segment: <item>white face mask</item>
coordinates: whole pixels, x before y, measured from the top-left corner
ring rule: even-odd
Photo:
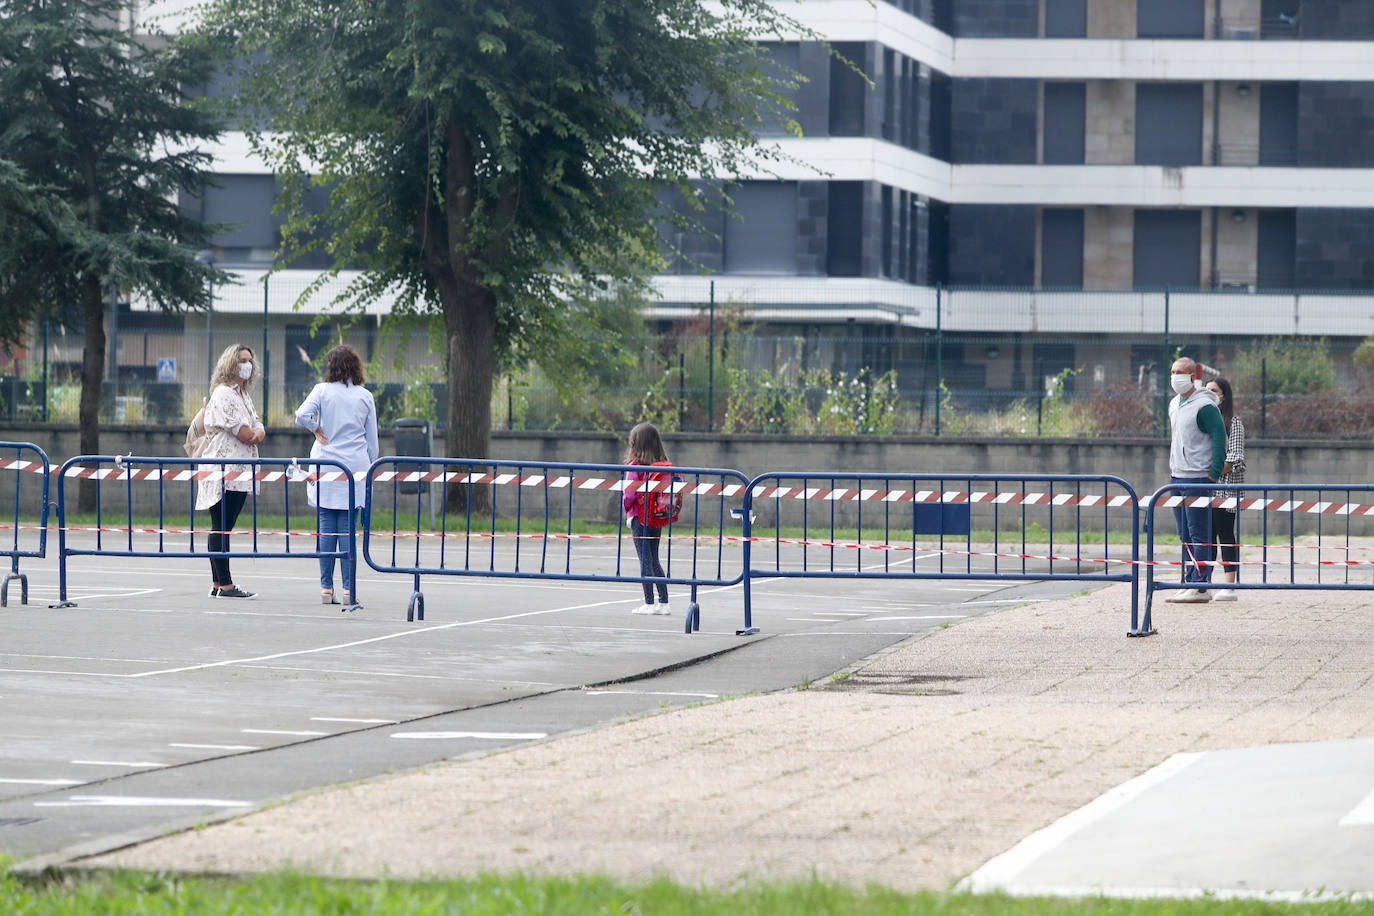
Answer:
[[[238,366],[238,373],[240,378],[246,381],[251,378],[253,371],[253,367],[251,362],[241,362]]]
[[[1193,391],[1193,380],[1191,376],[1187,374],[1171,374],[1171,386],[1176,394],[1183,395]]]

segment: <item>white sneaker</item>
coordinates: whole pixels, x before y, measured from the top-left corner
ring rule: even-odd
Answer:
[[[665,616],[672,614],[669,602],[663,602],[656,605],[654,612],[656,615]]]
[[[1215,601],[1236,601],[1238,597],[1234,589],[1225,588],[1216,592],[1212,599]]]
[[[634,609],[631,613],[637,615],[653,615],[657,613],[655,605],[646,603]]]
[[[1166,602],[1175,603],[1205,603],[1212,600],[1211,596],[1208,592],[1199,590],[1194,588],[1180,590],[1176,595],[1166,598]]]

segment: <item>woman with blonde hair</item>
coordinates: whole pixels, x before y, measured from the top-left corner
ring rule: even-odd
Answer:
[[[212,376],[212,386],[203,414],[206,443],[197,458],[251,460],[259,457],[258,445],[265,439],[265,431],[249,393],[249,388],[260,372],[251,348],[237,343],[226,348],[219,357]],[[249,479],[226,479],[237,472],[254,471],[254,465],[227,464],[202,467],[217,472],[198,482],[195,509],[208,511],[210,521],[207,548],[210,552],[228,554],[229,536],[250,492],[257,493],[257,483],[250,472]],[[210,597],[252,599],[255,594],[238,588],[233,581],[227,556],[211,556],[210,561],[212,576]]]
[[[365,471],[378,456],[377,414],[372,394],[364,387],[365,377],[360,356],[351,346],[338,345],[326,353],[323,381],[315,386],[296,411],[296,423],[314,434],[310,458],[336,460],[353,472]],[[309,503],[317,508],[318,529],[317,546],[321,553],[337,552],[356,526],[357,506],[362,497],[362,488],[355,485],[352,502],[347,481],[323,481],[308,484]],[[321,556],[319,561],[322,604],[341,604],[334,591],[334,556]],[[342,581],[346,589],[345,609],[356,606],[353,593],[353,567],[348,556],[340,558]]]

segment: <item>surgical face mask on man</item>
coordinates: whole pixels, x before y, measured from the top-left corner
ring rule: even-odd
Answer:
[[[1193,391],[1193,380],[1191,376],[1187,374],[1176,374],[1171,374],[1171,385],[1176,394],[1183,395]]]
[[[241,362],[238,366],[238,373],[241,379],[246,381],[251,378],[253,371],[253,367],[251,362]]]

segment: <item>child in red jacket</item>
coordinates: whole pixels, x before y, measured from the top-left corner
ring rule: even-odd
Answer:
[[[622,505],[628,519],[634,544],[640,563],[640,576],[662,577],[666,575],[659,559],[662,528],[646,524],[643,505],[654,497],[640,489],[627,488],[622,495]],[[659,432],[653,424],[642,423],[635,426],[630,433],[625,464],[650,465],[668,460]],[[644,604],[632,611],[633,614],[654,615],[667,615],[671,613],[666,582],[653,583],[642,581]],[[626,473],[626,483],[647,480],[647,472],[631,472]],[[657,586],[658,604],[654,603],[654,586]]]

